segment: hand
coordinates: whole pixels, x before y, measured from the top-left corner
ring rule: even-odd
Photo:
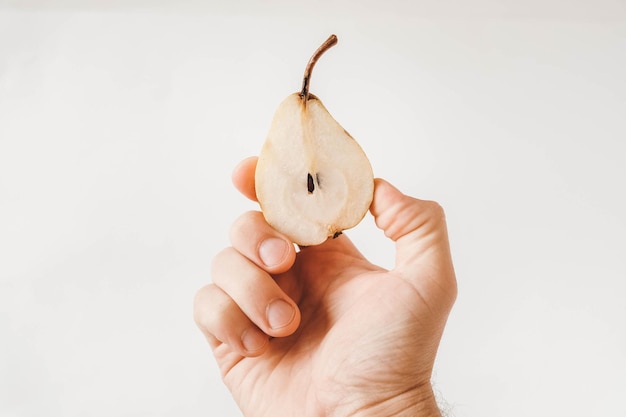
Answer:
[[[396,263],[394,269],[387,271],[367,261],[345,235],[296,252],[293,244],[267,224],[260,212],[247,212],[233,223],[230,236],[232,245],[216,255],[212,267],[213,283],[199,290],[195,298],[194,317],[213,350],[225,383],[245,416],[264,417],[300,416],[439,416],[430,383],[432,367],[447,317],[456,297],[456,281],[451,259],[443,210],[437,203],[415,199],[404,195],[384,180],[377,179],[370,211],[386,236],[396,242]],[[257,158],[243,160],[233,173],[233,183],[247,197],[255,200],[254,174]]]

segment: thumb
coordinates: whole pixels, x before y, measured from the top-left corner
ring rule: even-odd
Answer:
[[[383,230],[386,236],[396,242],[396,261],[394,271],[421,288],[425,285],[432,285],[448,292],[456,294],[456,282],[451,257],[444,211],[437,202],[416,199],[405,195],[385,180],[376,178],[373,201],[369,210],[375,219],[376,225]]]

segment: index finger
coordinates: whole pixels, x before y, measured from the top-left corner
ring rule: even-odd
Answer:
[[[244,196],[253,201],[257,201],[255,186],[255,173],[258,157],[256,156],[252,156],[241,161],[234,169],[232,175],[232,181],[235,186]]]

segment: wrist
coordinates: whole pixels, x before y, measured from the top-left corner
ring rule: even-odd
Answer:
[[[429,385],[404,392],[398,395],[392,396],[384,400],[362,406],[346,415],[350,417],[441,417],[442,415],[435,398],[432,388],[429,383]],[[343,415],[343,413],[332,413],[333,417]]]

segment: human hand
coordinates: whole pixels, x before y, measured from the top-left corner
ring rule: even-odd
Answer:
[[[450,254],[444,212],[437,203],[415,199],[404,195],[384,180],[377,179],[370,209],[378,227],[396,243],[396,265],[390,272],[367,261],[345,234],[317,246],[305,247],[296,253],[294,245],[267,224],[260,212],[245,212],[232,226],[230,236],[232,247],[226,248],[213,259],[212,283],[199,290],[194,302],[194,318],[209,342],[226,384],[246,417],[319,416],[439,416],[430,381],[434,360],[447,318],[456,296],[456,280]],[[233,183],[248,198],[255,200],[254,175],[257,158],[243,160],[233,173]]]

